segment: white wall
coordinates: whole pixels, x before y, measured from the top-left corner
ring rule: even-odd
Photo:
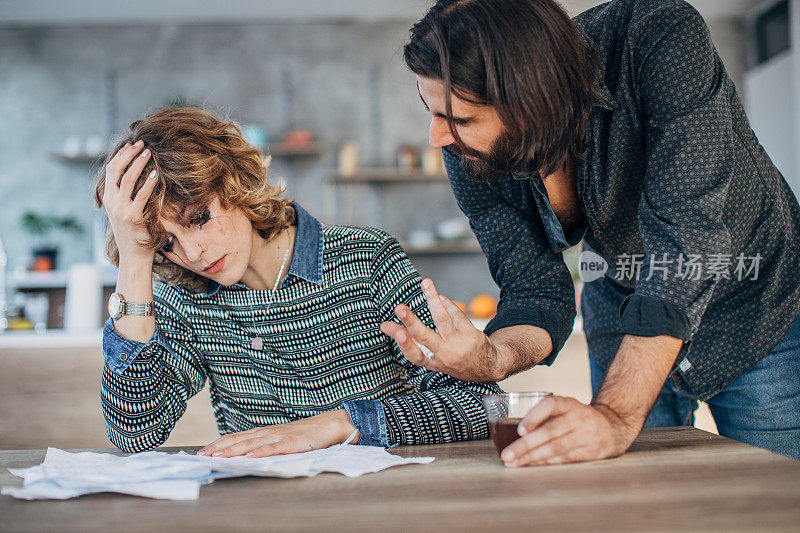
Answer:
[[[795,55],[788,51],[749,71],[744,75],[745,93],[745,104],[750,123],[760,142],[794,190],[797,196],[799,191],[797,181],[795,139],[796,139],[794,93],[793,84]]]
[[[791,0],[790,5],[790,18],[791,22],[790,31],[790,43],[792,43],[792,72],[793,82],[791,85],[792,89],[790,99],[793,106],[793,113],[794,135],[792,138],[792,145],[791,149],[795,159],[793,173],[790,182],[797,196],[800,197],[800,0]]]
[[[794,44],[789,50],[746,72],[744,76],[744,102],[751,125],[762,145],[799,198],[800,196],[800,114],[800,35],[800,0],[790,0],[790,42]]]

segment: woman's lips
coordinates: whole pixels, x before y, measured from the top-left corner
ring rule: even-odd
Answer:
[[[205,269],[204,268],[204,273],[211,274],[215,274],[222,270],[224,266],[225,256],[216,261],[210,265]]]

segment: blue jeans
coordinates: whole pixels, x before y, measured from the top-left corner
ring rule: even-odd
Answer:
[[[800,460],[800,316],[798,316],[778,345],[752,368],[732,382],[721,391],[706,401],[714,418],[720,435]],[[694,412],[698,405],[698,401],[676,373],[667,380],[656,402],[646,420],[644,427],[688,426],[694,424]],[[589,346],[591,379],[593,394],[599,388],[604,371],[591,355]]]

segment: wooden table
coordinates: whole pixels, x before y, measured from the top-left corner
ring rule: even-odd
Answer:
[[[392,452],[404,456],[434,456],[437,460],[429,465],[408,465],[352,479],[333,474],[290,480],[252,477],[220,480],[201,488],[199,501],[165,501],[102,493],[64,501],[23,501],[0,495],[0,531],[99,531],[198,532],[316,530],[379,531],[522,531],[551,530],[612,531],[756,531],[800,531],[800,462],[689,427],[645,430],[628,453],[619,458],[582,464],[514,469],[503,467],[490,440],[444,445],[394,448]],[[27,467],[42,462],[43,450],[0,451],[0,485],[21,484],[6,469],[10,467]]]

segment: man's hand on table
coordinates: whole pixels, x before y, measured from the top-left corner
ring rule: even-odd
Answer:
[[[251,457],[264,457],[279,454],[288,454],[326,448],[332,445],[342,443],[356,430],[348,413],[343,409],[338,409],[289,423],[255,428],[247,431],[225,435],[198,451],[197,455],[221,457],[230,457],[244,455]],[[359,441],[357,436],[354,442]]]
[[[507,466],[544,465],[568,463],[595,460],[618,456],[624,453],[636,438],[639,428],[628,424],[611,409],[603,405],[586,405],[573,398],[553,396],[544,399],[529,411],[517,428],[521,437],[503,450],[501,457]]]
[[[545,398],[530,410],[517,427],[521,438],[509,445],[500,455],[509,466],[555,464],[605,459],[623,454],[635,440],[659,394],[683,344],[682,340],[666,335],[651,337],[625,335],[618,351],[590,405],[586,405],[573,398],[556,396]]]

